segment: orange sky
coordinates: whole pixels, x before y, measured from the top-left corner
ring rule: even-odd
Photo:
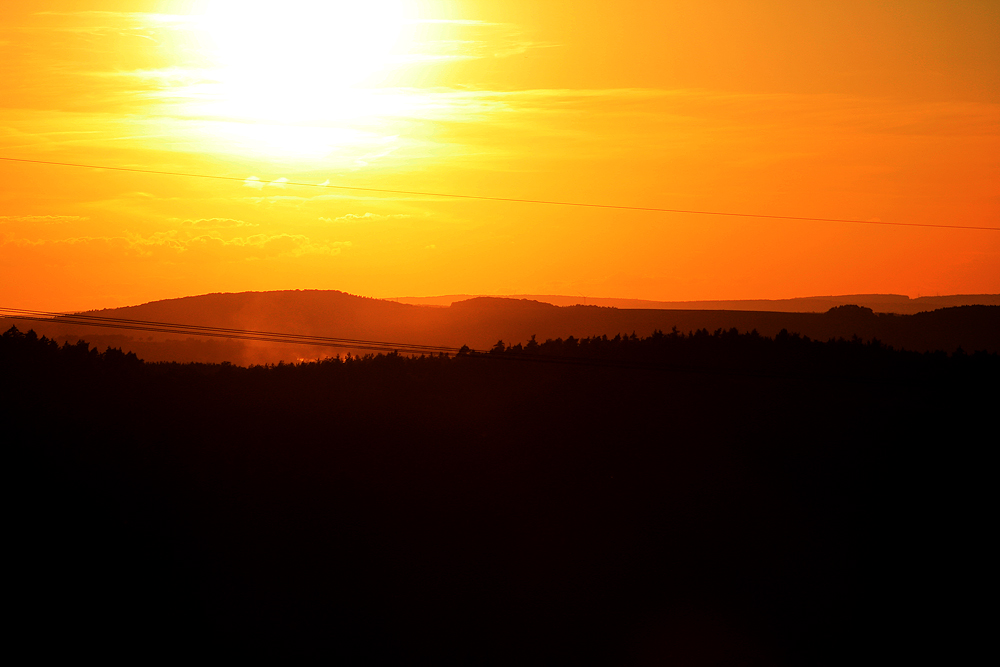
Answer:
[[[310,183],[778,215],[1000,227],[1000,4],[993,2],[576,2],[518,0],[323,2],[99,1],[5,3],[0,38],[0,156],[231,176],[234,182],[0,162],[0,306],[54,310],[108,307],[208,292],[313,288],[384,297],[444,294],[561,294],[670,300],[765,298],[875,292],[917,295],[1000,292],[1000,232],[934,229],[639,212],[357,193],[282,185],[279,179]]]

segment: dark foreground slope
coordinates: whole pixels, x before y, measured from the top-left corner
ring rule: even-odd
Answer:
[[[0,401],[12,478],[14,585],[7,604],[20,612],[11,634],[40,654],[61,649],[138,656],[186,655],[204,640],[222,655],[315,652],[342,664],[675,664],[844,664],[863,654],[873,662],[899,662],[916,655],[959,661],[988,629],[977,598],[989,595],[987,546],[993,495],[991,467],[1000,361],[996,355],[917,355],[859,343],[816,343],[785,334],[773,339],[728,333],[627,340],[572,340],[451,359],[386,356],[294,366],[254,367],[146,364],[118,352],[62,347],[9,332],[0,339]]]

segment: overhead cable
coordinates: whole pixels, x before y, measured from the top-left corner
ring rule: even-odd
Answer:
[[[1000,231],[1000,227],[900,222],[812,217],[681,209],[627,205],[478,195],[408,190],[290,181],[277,181],[283,186],[309,187],[363,192],[486,201],[537,204],[605,209],[749,218],[893,226],[990,231]],[[104,170],[145,174],[186,177],[246,183],[249,179],[239,177],[89,164],[48,161],[0,156],[2,161]],[[263,181],[251,181],[262,186],[267,184]]]

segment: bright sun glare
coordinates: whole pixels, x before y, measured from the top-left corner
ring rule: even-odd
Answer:
[[[228,115],[268,122],[292,122],[329,119],[343,116],[345,109],[357,105],[355,91],[360,86],[377,83],[403,52],[402,38],[407,17],[403,0],[213,0],[207,4],[201,18],[209,40],[208,48],[216,69],[214,77],[219,81]]]

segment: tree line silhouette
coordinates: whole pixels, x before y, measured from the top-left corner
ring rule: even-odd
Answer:
[[[147,655],[182,655],[205,644],[226,655],[322,651],[329,658],[364,664],[426,660],[447,664],[838,664],[859,654],[895,660],[906,654],[961,656],[963,638],[986,630],[969,597],[988,571],[989,463],[1000,357],[987,353],[915,354],[856,339],[821,342],[785,332],[773,338],[721,329],[496,344],[489,352],[444,356],[364,355],[307,363],[244,367],[227,364],[147,363],[119,349],[63,344],[12,328],[0,337],[0,402],[12,472],[15,635],[114,653],[137,641]]]
[[[325,291],[278,292],[206,295],[161,301],[133,307],[48,318],[52,313],[9,311],[20,316],[41,318],[30,325],[40,334],[71,344],[84,337],[102,350],[108,347],[132,350],[145,360],[217,363],[228,361],[242,365],[276,363],[280,360],[315,359],[335,353],[330,347],[309,345],[309,337],[359,340],[359,347],[341,353],[367,354],[361,341],[402,341],[434,347],[488,349],[499,339],[523,344],[535,333],[539,342],[567,335],[588,336],[634,332],[646,337],[655,330],[701,331],[757,330],[763,336],[773,338],[783,329],[823,341],[856,336],[913,351],[957,350],[1000,352],[1000,305],[960,306],[909,315],[874,313],[870,308],[848,305],[835,307],[824,313],[672,310],[630,310],[593,306],[558,306],[522,299],[476,297],[441,308],[428,308]],[[277,332],[284,338],[300,337],[298,346],[260,340],[275,337],[216,338],[222,331],[201,331],[211,337],[198,336],[199,328],[228,329],[230,333]],[[26,320],[0,319],[0,333],[14,324],[24,327]]]

